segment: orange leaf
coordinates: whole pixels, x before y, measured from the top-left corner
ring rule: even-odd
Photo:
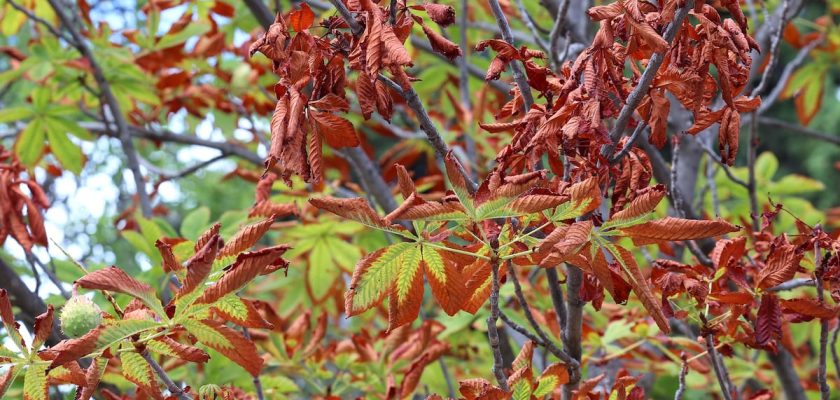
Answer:
[[[296,32],[300,32],[309,28],[313,23],[315,18],[314,14],[310,8],[306,3],[300,3],[300,9],[294,11],[290,13],[289,18],[289,24]]]
[[[717,236],[737,231],[741,228],[721,219],[711,220],[693,220],[670,217],[660,219],[624,228],[620,228],[623,234],[633,239],[634,243],[641,245],[665,241],[691,240]]]

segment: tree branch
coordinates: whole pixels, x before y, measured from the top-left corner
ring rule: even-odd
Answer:
[[[524,102],[525,113],[527,113],[533,103],[533,97],[526,77],[522,71],[519,62],[514,61],[509,64],[511,69],[514,80],[519,89]],[[510,45],[515,47],[511,29],[506,17],[500,5],[498,0],[488,0],[490,6],[501,32],[502,38]]]
[[[610,134],[613,143],[617,143],[623,134],[625,129],[632,115],[646,94],[657,72],[664,60],[664,52],[656,52],[651,57],[644,72],[642,74],[637,85],[627,98],[625,104],[621,110]],[[681,26],[688,13],[694,6],[695,0],[688,0],[685,5],[676,12],[674,19],[666,29],[663,38],[669,45],[674,39],[680,26]]]
[[[568,322],[564,329],[564,333],[566,340],[566,352],[574,359],[580,363],[582,355],[581,341],[582,337],[583,309],[585,302],[581,300],[579,293],[582,285],[583,276],[583,272],[577,267],[567,263],[567,314]],[[563,387],[563,399],[572,399],[572,392],[577,386],[578,382],[571,381]]]
[[[182,400],[193,400],[192,396],[184,392],[184,390],[177,385],[168,375],[166,371],[152,358],[148,350],[143,350],[140,354],[149,364],[173,396],[174,396]]]
[[[20,308],[21,313],[17,316],[28,326],[34,326],[36,318],[47,310],[47,306],[41,298],[31,291],[16,272],[0,257],[0,288],[7,290],[14,305]],[[46,342],[47,345],[52,346],[58,343],[65,338],[60,329],[59,324],[59,318],[53,319],[53,328]]]
[[[723,396],[725,400],[733,400],[732,391],[733,386],[729,378],[727,369],[722,360],[715,347],[714,333],[708,333],[706,336],[707,353],[709,356]]]
[[[48,0],[54,11],[73,39],[72,43],[89,63],[95,80],[114,121],[117,127],[117,133],[127,159],[128,166],[132,173],[143,217],[151,217],[152,211],[151,202],[145,190],[145,182],[141,174],[138,156],[130,135],[128,124],[117,100],[108,82],[105,77],[104,72],[90,49],[86,44],[83,36],[77,31],[70,18],[64,10],[68,8],[57,0]]]
[[[781,128],[787,130],[793,131],[802,135],[835,145],[840,146],[840,136],[829,135],[800,125],[791,123],[778,119],[770,117],[758,117],[758,124],[770,127]],[[765,132],[774,133],[780,133],[776,130],[768,130]]]
[[[498,259],[494,258],[491,262],[492,281],[489,299],[491,310],[487,319],[488,337],[492,352],[494,361],[492,370],[495,377],[500,388],[505,391],[509,391],[509,387],[507,383],[507,377],[504,371],[504,362],[500,348],[500,341],[498,329],[496,324],[499,318],[500,311],[499,306],[499,291],[500,287],[499,278],[499,266]]]
[[[545,348],[549,350],[552,354],[567,364],[571,380],[578,380],[580,375],[579,368],[579,363],[573,359],[565,352],[557,347],[551,339],[547,335],[536,321],[533,315],[526,299],[522,291],[521,285],[517,276],[515,268],[511,262],[508,262],[509,275],[513,282],[517,299],[528,321],[532,328],[540,338],[544,344]]]

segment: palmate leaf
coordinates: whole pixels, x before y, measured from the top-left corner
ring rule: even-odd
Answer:
[[[452,315],[459,311],[468,296],[465,279],[452,261],[447,258],[446,251],[418,243],[397,243],[370,254],[358,262],[349,289],[345,296],[345,309],[349,316],[357,315],[381,303],[385,296],[389,295],[389,331],[411,322],[417,318],[422,301],[424,276],[428,280],[435,298],[447,314]]]

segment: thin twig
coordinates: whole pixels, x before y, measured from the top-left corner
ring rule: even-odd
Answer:
[[[787,63],[782,73],[776,82],[780,82],[773,89],[770,94],[762,99],[762,103],[757,110],[757,114],[760,115],[767,111],[777,100],[786,86],[786,84],[793,73],[805,60],[810,52],[823,43],[826,35],[821,35],[821,36],[800,49],[794,59]]]
[[[348,156],[353,162],[357,168],[359,179],[365,182],[370,194],[374,197],[376,201],[386,212],[390,212],[397,208],[397,204],[387,184],[376,166],[361,147],[352,147],[344,150],[344,154]]]
[[[549,290],[554,310],[557,317],[561,332],[561,340],[564,344],[564,348],[568,347],[565,335],[565,328],[568,323],[567,311],[562,289],[559,283],[559,280],[556,268],[545,268],[545,272],[548,283]]]
[[[679,386],[675,394],[675,400],[682,400],[686,387],[686,377],[688,370],[688,364],[685,358],[685,356],[683,353],[683,360],[681,368],[679,375],[678,382]]]
[[[718,164],[730,180],[735,183],[743,187],[748,189],[749,187],[748,183],[737,177],[733,173],[727,164],[723,162],[719,155],[702,142],[697,143],[705,153],[706,152],[710,159],[714,161]]]
[[[708,354],[711,360],[712,366],[718,381],[723,396],[725,400],[731,400],[733,399],[731,390],[732,384],[729,379],[728,372],[714,345],[714,333],[709,333],[706,337],[707,354]]]
[[[17,10],[21,12],[27,16],[31,20],[42,25],[52,34],[57,37],[66,41],[70,44],[76,47],[74,39],[68,36],[59,30],[49,22],[39,17],[26,7],[19,5],[15,1],[11,0],[7,0],[7,3]]]
[[[583,308],[585,303],[580,297],[580,292],[583,281],[583,274],[582,270],[575,266],[567,263],[567,324],[564,328],[564,333],[566,340],[566,347],[565,351],[574,359],[580,362],[582,355],[582,336]],[[572,399],[572,391],[577,387],[578,381],[570,381],[570,382],[563,386],[563,399]]]
[[[513,77],[523,99],[525,111],[529,110],[534,102],[529,83],[520,66],[519,62],[511,62],[510,65]],[[488,0],[492,12],[500,29],[502,37],[508,44],[515,47],[515,44],[510,26],[498,0]]]
[[[379,79],[389,87],[400,95],[414,112],[419,120],[421,129],[426,135],[433,147],[439,160],[443,160],[449,152],[449,148],[438,131],[415,90],[411,87],[404,89],[398,84],[392,80],[380,74]],[[470,192],[474,192],[478,186],[472,179],[460,163],[457,164],[460,173],[464,178]]]
[[[573,359],[565,352],[557,347],[554,343],[543,330],[535,319],[528,304],[523,292],[513,263],[508,262],[508,272],[513,282],[516,296],[525,316],[532,328],[541,339],[545,347],[554,355],[566,363],[571,377],[575,377],[579,374],[577,361]]]
[[[524,23],[531,33],[537,45],[545,51],[549,53],[549,46],[542,37],[536,25],[527,10],[522,0],[515,0],[518,9]]]
[[[570,1],[568,0],[562,0],[558,6],[557,14],[555,17],[555,21],[549,36],[549,54],[551,58],[550,62],[551,62],[555,70],[559,70],[559,66],[564,60],[564,58],[560,58],[559,49],[559,41],[562,36],[567,33],[566,24],[566,15],[568,12]],[[568,50],[569,46],[569,39],[568,35],[565,35],[566,41],[565,49]]]
[[[766,291],[774,292],[792,290],[801,287],[809,286],[811,287],[815,286],[815,282],[813,279],[803,278],[796,278],[770,288]]]
[[[456,398],[455,388],[453,382],[452,377],[442,357],[438,359],[439,365],[446,384],[449,398]]]
[[[647,126],[646,122],[640,122],[630,137],[625,144],[620,152],[610,159],[610,164],[614,164],[617,163],[631,151],[635,144],[636,140],[640,137]]]
[[[48,0],[59,19],[68,31],[73,39],[71,43],[89,63],[95,80],[114,121],[117,127],[117,134],[126,156],[129,169],[132,173],[143,216],[147,218],[152,216],[151,202],[145,189],[145,182],[140,170],[138,155],[131,138],[127,121],[101,67],[79,31],[75,27],[71,18],[65,12],[66,7],[57,0]]]
[[[265,397],[261,380],[259,373],[253,377],[253,382],[257,396],[258,400],[265,400]],[[250,333],[246,327],[242,327],[243,336],[244,336],[246,340],[251,341],[251,337]]]
[[[758,230],[760,226],[759,224],[760,212],[756,192],[757,188],[755,168],[756,164],[758,140],[757,127],[757,120],[753,118],[750,124],[748,143],[748,158],[747,162],[748,172],[748,176],[747,187],[750,206],[750,211],[753,231]]]
[[[832,358],[836,373],[838,375],[838,379],[840,379],[840,357],[837,350],[836,345],[838,341],[838,335],[840,332],[840,323],[838,323],[833,332],[831,346]]]
[[[610,134],[613,143],[617,143],[620,138],[624,133],[625,128],[628,124],[631,117],[642,100],[646,96],[653,79],[664,60],[664,52],[655,52],[651,57],[635,88],[628,96],[624,106],[622,108]],[[670,45],[674,39],[679,29],[688,13],[694,6],[695,0],[688,0],[684,6],[677,11],[672,22],[668,26],[662,38]]]
[[[830,388],[827,381],[827,346],[829,326],[828,325],[828,319],[822,318],[820,322],[819,359],[817,378],[821,396],[821,400],[828,400],[830,396]],[[824,292],[823,275],[825,271],[825,264],[823,263],[822,254],[817,237],[821,232],[821,227],[818,223],[814,230],[814,234],[815,238],[813,247],[814,255],[814,261],[816,268],[814,273],[816,285],[817,299],[820,305],[825,305]]]
[[[758,121],[760,125],[771,127],[781,128],[785,130],[790,130],[805,136],[835,145],[840,146],[840,136],[831,135],[796,124],[789,123],[772,117],[759,117]],[[769,129],[762,133],[775,133],[780,132],[779,130]]]
[[[351,29],[352,33],[355,35],[361,34],[363,27],[357,22],[352,14],[346,6],[341,0],[330,0],[330,1]]]
[[[775,68],[775,65],[778,61],[778,54],[784,27],[787,21],[785,17],[789,7],[789,0],[785,0],[783,4],[782,14],[774,35],[771,40],[771,47],[768,55],[769,59],[766,65],[759,83],[751,92],[750,97],[754,97],[762,92],[768,81],[772,70]]]
[[[193,400],[192,396],[184,392],[184,390],[177,385],[168,375],[166,371],[152,358],[148,350],[143,350],[140,354],[149,364],[167,388],[172,395],[182,400]]]

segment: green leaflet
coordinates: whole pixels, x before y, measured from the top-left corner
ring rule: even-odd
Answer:
[[[353,288],[352,307],[351,311],[357,313],[368,309],[374,305],[378,300],[382,298],[396,278],[398,272],[401,267],[403,253],[404,253],[414,246],[412,243],[401,242],[390,246],[384,249],[374,260],[370,261],[370,265],[362,272]]]
[[[48,390],[46,372],[47,374],[47,364],[30,364],[27,367],[24,377],[23,391],[25,400],[48,400]]]
[[[120,354],[120,359],[122,363],[122,373],[128,380],[140,386],[147,387],[152,387],[156,384],[153,376],[153,372],[148,362],[139,354],[135,352],[128,352]]]
[[[195,319],[188,319],[181,324],[200,342],[211,347],[232,348],[233,346],[231,342],[223,335],[211,327]]]

